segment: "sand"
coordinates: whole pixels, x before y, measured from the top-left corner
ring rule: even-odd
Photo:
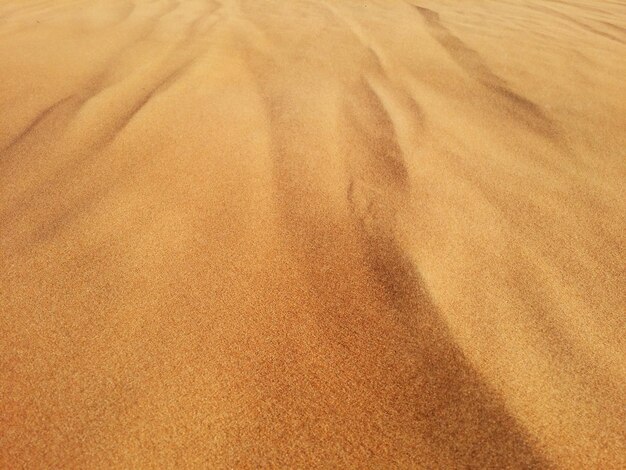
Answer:
[[[0,468],[626,468],[626,1],[559,0],[0,0]]]

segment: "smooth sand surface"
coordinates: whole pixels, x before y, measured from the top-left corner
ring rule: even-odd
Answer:
[[[626,2],[621,0],[289,0],[0,0],[0,468],[507,468],[624,469],[626,462]]]

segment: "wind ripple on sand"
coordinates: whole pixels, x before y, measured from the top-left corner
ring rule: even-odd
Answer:
[[[626,465],[623,398],[626,391],[626,262],[626,88],[626,6],[620,2],[525,0],[455,2],[450,0],[374,1],[125,0],[101,1],[0,0],[0,344],[0,467],[84,467],[181,466],[185,467],[622,468]]]

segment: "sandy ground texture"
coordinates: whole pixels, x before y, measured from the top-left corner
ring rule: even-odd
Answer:
[[[0,0],[0,468],[505,468],[624,469],[626,461],[626,1],[572,0]]]

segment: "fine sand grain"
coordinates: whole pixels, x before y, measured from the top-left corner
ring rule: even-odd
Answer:
[[[509,468],[624,469],[626,459],[626,0],[0,0],[0,468]]]

